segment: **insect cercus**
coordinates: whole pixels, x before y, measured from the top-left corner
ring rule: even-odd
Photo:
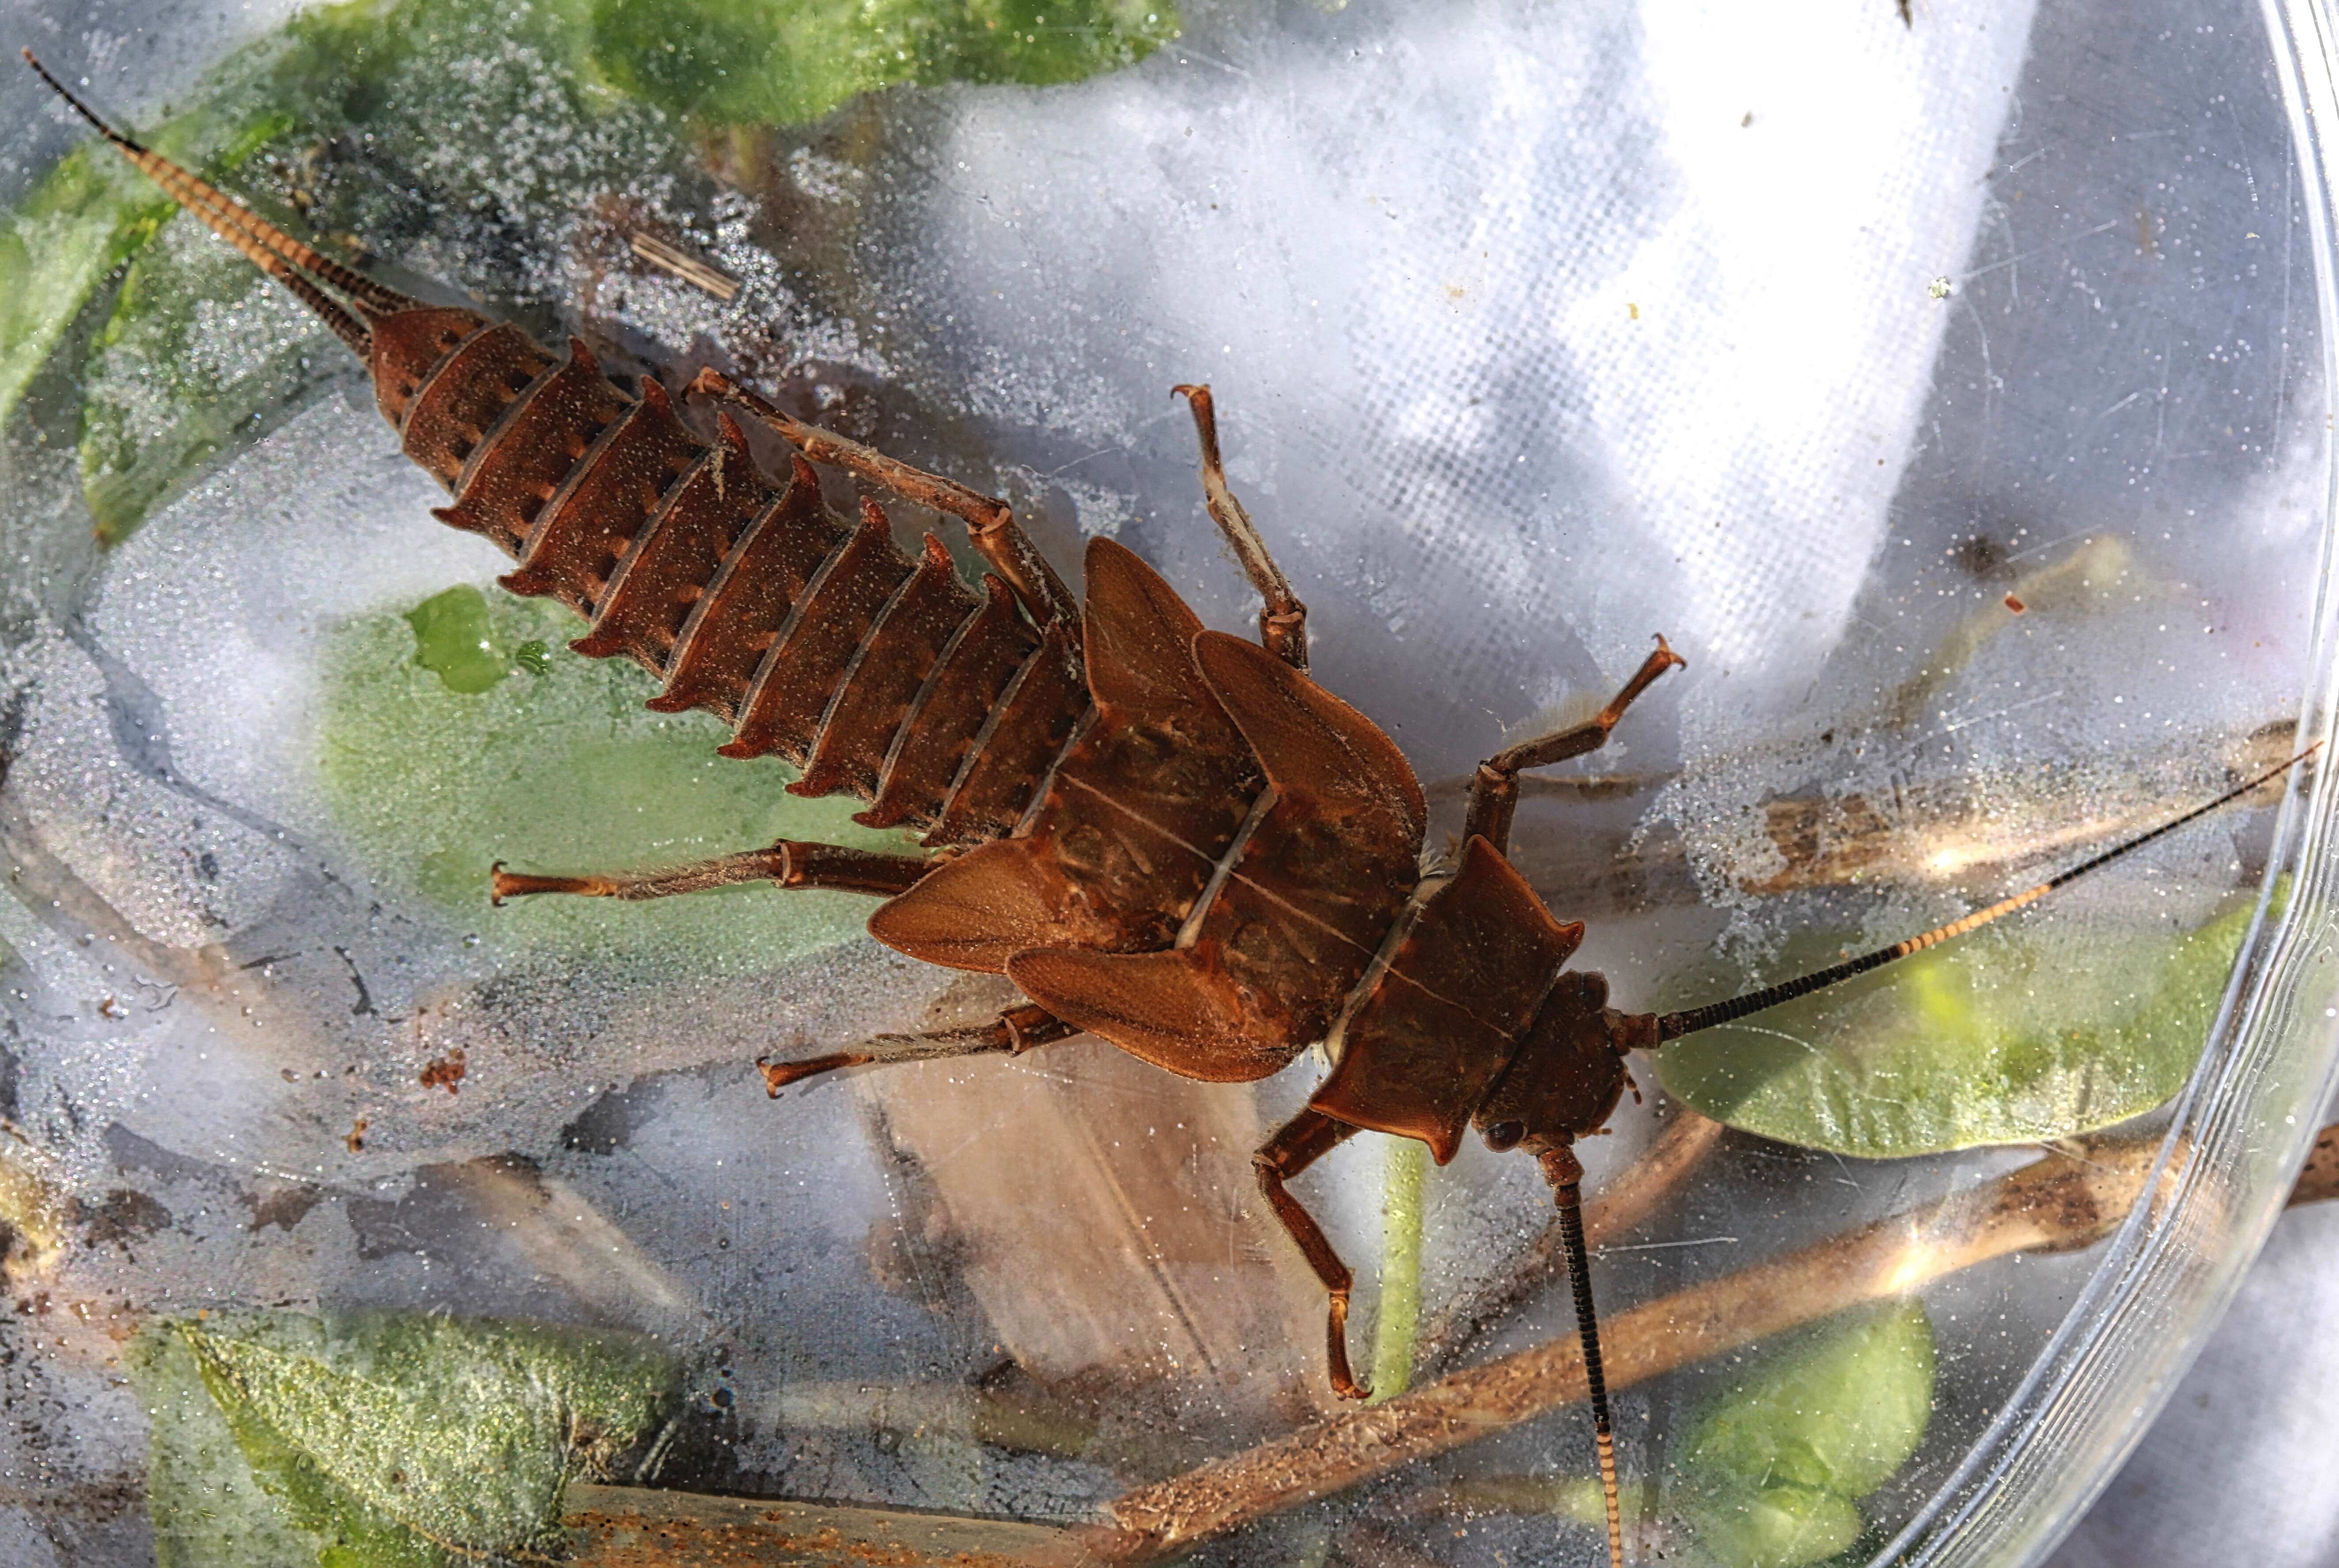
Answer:
[[[706,708],[733,727],[727,756],[780,755],[803,770],[793,794],[851,794],[869,803],[856,821],[920,832],[923,855],[792,841],[659,873],[539,877],[496,870],[494,897],[561,892],[644,900],[748,881],[876,895],[871,934],[921,961],[1007,976],[1029,1000],[982,1028],[892,1038],[764,1070],[773,1090],[814,1072],[872,1063],[1031,1049],[1087,1031],[1170,1072],[1213,1082],[1264,1079],[1320,1040],[1335,1063],[1312,1097],[1253,1157],[1265,1197],[1328,1294],[1327,1364],[1336,1390],[1360,1398],[1344,1343],[1352,1275],[1286,1183],[1363,1129],[1420,1139],[1443,1164],[1474,1127],[1492,1149],[1534,1154],[1554,1191],[1587,1369],[1614,1564],[1623,1559],[1614,1448],[1583,1230],[1576,1139],[1603,1129],[1627,1084],[1626,1056],[1829,986],[1992,922],[2278,775],[2297,758],[2051,879],[1951,923],[1774,987],[1663,1016],[1611,1008],[1603,977],[1565,968],[1584,927],[1555,918],[1505,858],[1520,773],[1594,751],[1648,685],[1683,662],[1663,640],[1596,716],[1487,758],[1472,779],[1461,853],[1449,874],[1422,874],[1426,797],[1402,752],[1364,715],[1308,676],[1306,613],[1224,478],[1209,389],[1181,386],[1198,428],[1207,507],[1264,600],[1256,643],[1207,630],[1170,586],[1124,547],[1091,540],[1080,604],[1002,502],[795,419],[710,370],[688,390],[775,429],[798,453],[785,477],[763,474],[726,411],[711,443],[685,426],[655,378],[630,393],[601,371],[581,340],[555,356],[514,324],[403,295],[314,250],[102,122],[25,54],[44,80],[150,177],[317,314],[370,368],[379,406],[410,455],[453,494],[439,519],[490,538],[518,560],[504,587],[562,600],[590,622],[577,652],[632,657],[664,683],[654,709]],[[972,592],[933,535],[907,559],[875,500],[847,520],[822,500],[814,461],[963,521],[990,571]]]

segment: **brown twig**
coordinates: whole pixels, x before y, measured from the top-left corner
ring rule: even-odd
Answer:
[[[707,262],[638,228],[627,233],[628,246],[634,255],[680,279],[726,304],[741,293],[742,284]]]
[[[1195,1464],[1195,1454],[1172,1433],[1121,1430],[1103,1423],[1091,1412],[1041,1391],[1014,1391],[943,1384],[908,1385],[827,1383],[790,1385],[765,1409],[773,1426],[785,1430],[845,1430],[912,1435],[927,1444],[948,1439],[1012,1452],[1041,1454],[1100,1464],[1131,1478],[1158,1479],[1179,1473]]]
[[[2086,1159],[2057,1153],[1971,1193],[1886,1219],[1744,1271],[1642,1305],[1612,1319],[1606,1333],[1609,1386],[1626,1386],[1866,1301],[1901,1296],[1939,1277],[2014,1251],[2065,1251],[2091,1244],[2117,1226],[2141,1188],[2156,1146],[2136,1143],[2091,1149]],[[1117,1564],[1159,1561],[1285,1510],[1492,1435],[1585,1397],[1581,1349],[1571,1335],[1467,1370],[1380,1405],[1333,1416],[1301,1431],[1122,1497],[1111,1508],[1114,1524],[1080,1532],[1088,1552]]]
[[[1021,1522],[600,1486],[569,1487],[563,1521],[574,1563],[584,1568],[636,1568],[709,1562],[865,1568],[872,1563],[936,1568],[1095,1568],[1156,1562],[1290,1508],[1499,1432],[1585,1397],[1580,1350],[1574,1334],[1458,1374],[1377,1406],[1355,1410],[1120,1498],[1109,1525],[1070,1529]],[[1752,1268],[1633,1307],[1608,1325],[1611,1387],[1633,1384],[1866,1301],[1904,1295],[1936,1278],[2012,1252],[2075,1251],[2107,1236],[2135,1203],[2157,1149],[2148,1141],[2058,1152],[1974,1191],[1871,1224]],[[2291,1202],[2339,1198],[2339,1125],[2324,1129]],[[1508,1495],[1490,1485],[1456,1494],[1476,1508],[1546,1505],[1557,1493]]]
[[[1717,871],[1752,897],[1853,886],[1979,889],[2088,845],[2130,834],[2165,816],[2169,802],[2206,787],[2198,744],[2117,758],[2080,759],[2066,769],[1915,778],[1890,792],[1788,794],[1760,802],[1762,833],[1754,852]],[[1510,857],[1535,887],[1564,892],[1567,916],[1695,903],[1702,897],[1684,839],[1668,831],[1628,842],[1623,830],[1520,834]],[[2223,745],[2228,775],[2237,781],[2286,756],[2295,725],[2276,723]],[[1612,781],[1557,777],[1521,792],[1585,798],[1636,791],[1664,781],[1657,775]]]
[[[673,1568],[719,1563],[727,1568],[866,1568],[948,1564],[952,1568],[1025,1568],[1040,1564],[1072,1565],[1082,1561],[1078,1543],[1060,1527],[1021,1522],[777,1500],[740,1499],[636,1488],[576,1484],[565,1492],[562,1522],[570,1568]]]

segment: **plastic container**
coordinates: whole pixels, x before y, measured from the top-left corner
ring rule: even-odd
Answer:
[[[1438,847],[1475,760],[1606,697],[1661,629],[1686,657],[1584,766],[1604,784],[1531,796],[1513,852],[1626,1006],[1681,1005],[1957,916],[2328,735],[2332,698],[2328,23],[2318,6],[1847,7],[1785,17],[1668,5],[1442,11],[1189,6],[1176,40],[1078,83],[884,87],[797,128],[689,126],[634,97],[602,9],[511,11],[299,81],[301,106],[365,104],[345,134],[283,133],[226,183],[372,254],[393,283],[466,292],[627,370],[719,360],[859,439],[1009,497],[1061,567],[1098,532],[1136,547],[1217,627],[1245,629],[1255,607],[1203,513],[1177,381],[1214,385],[1234,482],[1311,611],[1317,676],[1387,727],[1431,788]],[[8,1516],[28,1563],[144,1561],[150,1433],[155,1506],[274,1507],[184,1414],[234,1396],[156,1371],[156,1325],[273,1345],[308,1322],[516,1322],[617,1333],[671,1372],[594,1505],[646,1506],[650,1488],[834,1504],[804,1527],[900,1533],[870,1508],[958,1515],[950,1549],[1061,1550],[1050,1529],[1158,1520],[1187,1494],[1144,1490],[1326,1419],[1319,1297],[1251,1196],[1248,1150],[1308,1093],[1312,1064],[1252,1090],[1175,1081],[1092,1041],[764,1093],[753,1061],[985,1014],[1001,995],[876,949],[850,899],[749,891],[653,906],[484,906],[486,863],[595,870],[860,829],[780,794],[776,766],[712,762],[713,726],[640,714],[646,684],[563,652],[561,624],[498,597],[493,551],[428,521],[439,493],[400,459],[337,345],[217,269],[180,223],[124,291],[90,288],[9,416],[0,541],[1,816],[15,1287],[34,1341],[7,1376],[45,1412],[5,1440],[45,1477]],[[1863,1234],[1884,1272],[1807,1266],[1784,1299],[1920,1304],[1925,1413],[1884,1473],[1784,1501],[1852,1532],[1808,1561],[2036,1562],[2117,1469],[2255,1255],[2334,1080],[2328,770],[2308,766],[2280,801],[2235,808],[1968,942],[1956,960],[1662,1062],[1584,1159],[1611,1194],[1689,1100],[1739,1123],[1594,1262],[1616,1361],[1657,1344],[1627,1309]],[[1298,1184],[1358,1277],[1356,1354],[1416,1383],[1574,1336],[1564,1286],[1510,1288],[1550,1212],[1533,1167],[1475,1149],[1426,1176],[1364,1138]],[[1483,1437],[1405,1465],[1311,1453],[1259,1490],[1202,1561],[1596,1562],[1588,1420],[1451,1382]],[[1755,1485],[1712,1435],[1780,1365],[1724,1335],[1717,1353],[1619,1393],[1635,1560],[1756,1561]],[[104,109],[145,125],[233,45],[263,41],[226,74],[264,104],[275,19],[29,9],[22,30]],[[387,1428],[400,1482],[336,1470],[358,1438],[297,1400],[270,1416],[351,1496],[443,1539],[460,1420],[406,1365],[375,1361],[412,1420]],[[1977,1216],[2040,1157],[2112,1206],[2100,1217],[2000,1207],[2034,1245],[1975,1244]],[[72,139],[27,77],[0,82],[21,198]],[[722,301],[643,259],[637,236],[680,245],[744,286]],[[1916,1385],[1901,1350],[1835,1420]],[[185,1562],[228,1549],[163,1525]]]

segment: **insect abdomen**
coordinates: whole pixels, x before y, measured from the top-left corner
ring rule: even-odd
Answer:
[[[492,323],[469,311],[422,310],[393,314],[376,328],[373,359],[379,400],[408,454],[455,494],[440,520],[494,540],[519,563],[500,583],[515,594],[558,598],[592,623],[571,647],[592,657],[629,656],[665,683],[653,709],[704,708],[733,726],[728,756],[779,755],[805,771],[793,794],[851,794],[873,803],[863,822],[925,829],[929,844],[979,843],[1011,832],[1090,702],[1076,648],[1065,626],[1031,627],[995,579],[976,596],[933,536],[914,564],[895,547],[883,510],[867,500],[857,528],[839,519],[822,499],[816,475],[800,457],[778,483],[757,469],[727,416],[714,445],[685,428],[655,380],[631,397],[602,372],[579,340],[558,360],[511,323]]]

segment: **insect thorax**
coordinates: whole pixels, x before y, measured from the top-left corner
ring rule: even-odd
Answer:
[[[1334,1070],[1310,1104],[1347,1123],[1426,1141],[1440,1164],[1451,1159],[1474,1114],[1505,1080],[1556,992],[1562,967],[1583,938],[1582,924],[1558,922],[1509,863],[1482,840],[1472,839],[1455,875],[1418,895],[1401,917],[1398,931],[1356,988],[1336,1030],[1338,1055]]]

